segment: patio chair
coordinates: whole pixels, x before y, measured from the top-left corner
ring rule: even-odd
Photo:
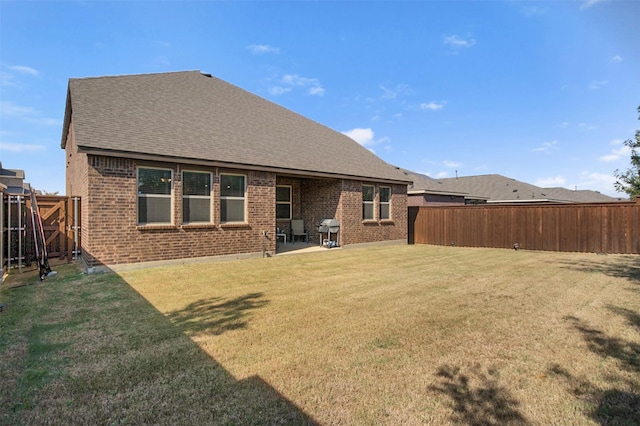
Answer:
[[[296,238],[296,236],[300,237],[304,236],[306,242],[308,243],[308,234],[304,226],[304,221],[300,219],[296,219],[298,220],[292,220],[291,223],[291,242],[294,243]]]

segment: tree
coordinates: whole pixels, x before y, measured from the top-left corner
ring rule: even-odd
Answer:
[[[617,168],[614,174],[616,181],[614,185],[617,191],[626,193],[631,197],[636,196],[640,196],[640,130],[637,130],[635,136],[635,142],[631,139],[626,140],[623,144],[631,149],[631,166],[626,172],[620,172]],[[638,107],[638,112],[640,116],[640,107]]]

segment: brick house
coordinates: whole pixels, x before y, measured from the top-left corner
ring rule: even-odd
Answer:
[[[337,219],[340,224],[340,245],[407,239],[407,186],[410,180],[404,172],[388,164],[348,137],[291,111],[200,71],[183,72],[74,79],[69,80],[61,145],[66,152],[66,195],[82,197],[82,256],[89,267],[175,259],[271,252],[276,252],[276,229],[289,234],[291,219],[303,219],[312,243],[320,243],[317,227],[322,219]]]

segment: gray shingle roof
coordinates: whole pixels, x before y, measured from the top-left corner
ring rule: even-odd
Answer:
[[[558,202],[612,202],[620,200],[595,191],[587,190],[571,190],[564,188],[543,188],[497,174],[488,175],[466,176],[464,177],[426,180],[422,179],[414,179],[414,186],[408,190],[423,190],[427,192],[435,190],[466,194],[470,198],[476,197],[485,198],[490,202],[522,202],[526,201],[533,202],[537,201]]]
[[[403,182],[410,180],[398,169],[388,164],[347,136],[217,78],[194,71],[169,73],[70,79],[62,140],[63,149],[69,127],[73,124],[77,145],[83,150],[111,151],[123,156],[139,153],[147,155],[172,158],[178,161],[209,161],[247,167],[255,166],[286,170],[302,174],[309,172]]]

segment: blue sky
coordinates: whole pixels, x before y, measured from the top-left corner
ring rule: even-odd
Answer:
[[[537,185],[597,190],[615,196],[613,170],[629,168],[629,154],[622,145],[640,126],[636,109],[640,104],[640,1],[592,0],[526,2],[520,1],[293,1],[230,2],[210,1],[0,1],[0,160],[5,168],[25,169],[28,181],[37,189],[65,194],[65,156],[60,144],[68,78],[194,70],[211,74],[348,135],[391,164],[439,178],[497,173]]]

